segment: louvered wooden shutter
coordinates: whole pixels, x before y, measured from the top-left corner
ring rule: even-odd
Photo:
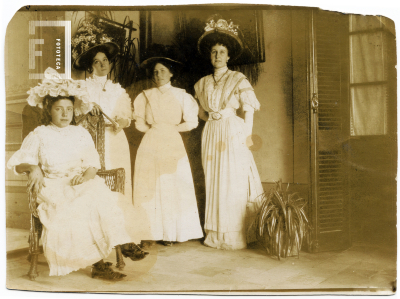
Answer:
[[[347,16],[333,12],[313,11],[311,18],[311,36],[310,40],[311,50],[310,68],[311,96],[311,161],[311,187],[312,201],[310,208],[312,223],[312,252],[322,251],[343,249],[350,246],[349,211],[348,198],[347,159],[345,146],[350,134],[349,129],[348,104],[348,37]]]

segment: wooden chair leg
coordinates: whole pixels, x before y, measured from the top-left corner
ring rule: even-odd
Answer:
[[[28,275],[31,280],[35,280],[38,275],[37,266],[39,250],[39,233],[40,229],[39,226],[41,225],[39,219],[38,219],[32,215],[31,216],[31,226],[29,240],[29,254],[28,259],[30,262],[30,269],[28,273]]]
[[[123,255],[122,254],[120,245],[118,245],[115,247],[116,251],[116,256],[117,262],[116,266],[119,270],[123,270],[125,266],[125,263],[123,259]]]
[[[30,261],[31,259],[30,269],[28,273],[30,280],[34,281],[38,275],[37,266],[38,256],[39,255],[36,254],[32,255]]]

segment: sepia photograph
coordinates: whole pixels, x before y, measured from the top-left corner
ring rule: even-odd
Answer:
[[[77,5],[28,5],[12,12],[5,32],[4,55],[5,155],[4,181],[6,264],[4,268],[7,292],[30,291],[84,293],[247,295],[304,295],[308,294],[393,295],[397,289],[397,53],[395,21],[385,15],[342,12],[307,6],[226,3],[135,6],[133,1],[125,6]]]

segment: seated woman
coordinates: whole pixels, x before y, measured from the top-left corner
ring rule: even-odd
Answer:
[[[44,252],[50,268],[50,276],[64,275],[93,264],[92,277],[100,277],[106,279],[119,279],[127,275],[111,270],[111,263],[104,263],[102,259],[107,257],[116,245],[121,245],[123,254],[134,260],[140,259],[135,252],[133,242],[139,242],[136,236],[140,227],[129,221],[135,213],[132,205],[128,205],[129,201],[123,200],[124,195],[110,190],[102,178],[95,175],[100,167],[99,157],[90,134],[82,127],[71,125],[74,114],[74,103],[76,109],[83,109],[85,92],[76,81],[45,79],[43,84],[30,90],[29,104],[41,104],[43,108],[43,125],[38,127],[25,138],[21,147],[8,162],[8,168],[13,168],[17,174],[28,173],[28,188],[37,198],[39,219],[43,225],[42,240]],[[147,254],[142,252],[141,259]]]

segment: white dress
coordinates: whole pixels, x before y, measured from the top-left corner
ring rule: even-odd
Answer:
[[[71,186],[70,181],[74,176],[82,173],[89,167],[100,168],[99,157],[90,134],[83,128],[79,126],[70,126],[63,128],[51,125],[38,127],[25,138],[21,147],[9,160],[7,166],[11,168],[23,163],[34,165],[40,165],[44,173],[45,185],[38,196],[38,212],[40,220],[43,225],[42,240],[44,252],[50,268],[50,275],[65,275],[71,272],[88,266],[108,256],[115,245],[141,241],[137,237],[140,225],[136,225],[131,219],[136,216],[132,204],[124,198],[122,194],[111,191],[106,185],[103,178],[97,177],[79,185]]]
[[[107,80],[107,76],[100,77],[93,74],[93,78],[86,79],[86,83],[87,89],[91,102],[97,103],[106,115],[115,120],[123,118],[131,121],[132,117],[131,99],[126,92],[120,85],[109,80]],[[105,165],[106,169],[125,168],[125,196],[132,199],[132,184],[131,165],[129,145],[124,130],[122,130],[117,134],[114,133],[112,126],[107,126],[105,132]],[[106,124],[110,124],[110,122],[105,118]]]
[[[140,236],[142,240],[158,240],[182,242],[203,237],[203,233],[200,224],[196,198],[191,170],[187,154],[181,137],[178,131],[188,131],[198,126],[198,106],[193,97],[181,89],[173,87],[169,83],[161,87],[145,90],[134,101],[136,124],[137,129],[146,133],[142,140],[137,153],[134,176],[134,191],[135,207],[140,206],[145,210],[149,221],[150,234]]]
[[[254,203],[258,203],[263,190],[260,178],[251,152],[246,145],[247,131],[244,120],[236,115],[236,110],[241,107],[245,111],[259,110],[260,105],[250,84],[243,74],[222,68],[216,76],[222,75],[221,79],[216,83],[212,75],[204,77],[197,82],[195,86],[196,97],[199,101],[202,109],[209,113],[209,118],[203,130],[202,137],[202,162],[206,180],[205,245],[216,248],[229,250],[246,248],[248,241],[254,241],[247,239],[247,227],[257,208]]]

